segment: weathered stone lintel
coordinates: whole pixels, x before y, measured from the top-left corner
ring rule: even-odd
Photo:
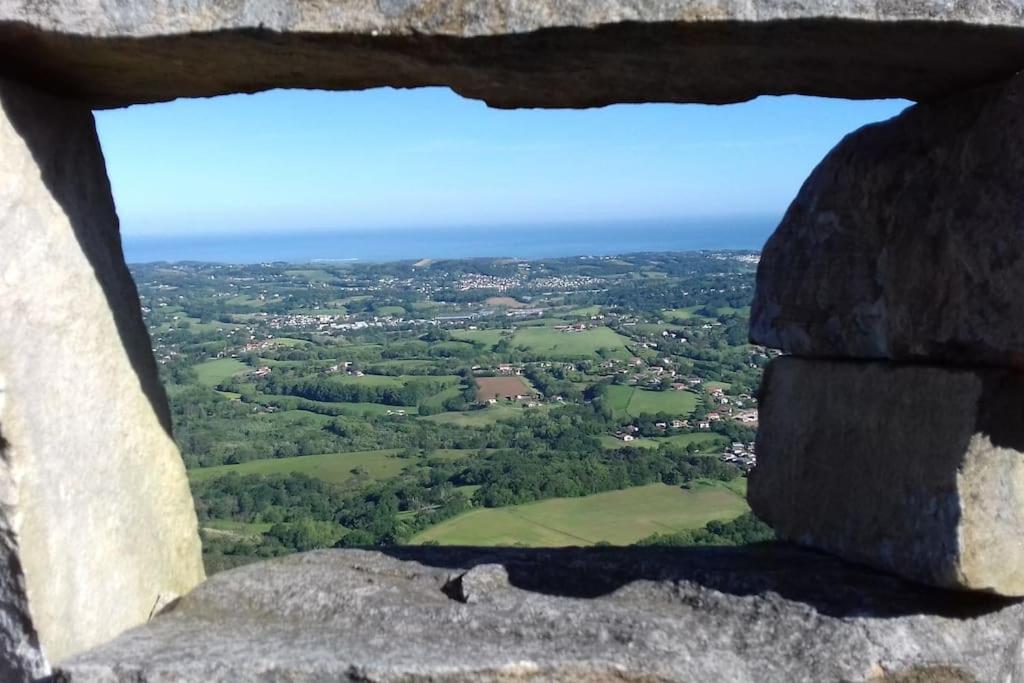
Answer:
[[[830,362],[783,357],[770,363],[762,385],[757,467],[751,472],[748,497],[755,513],[774,527],[781,537],[936,586],[984,591],[1014,596],[1024,595],[1024,377],[1011,370],[951,368],[881,362]]]
[[[717,104],[745,101],[763,94],[799,94],[835,97],[928,99],[1006,78],[1024,67],[1024,17],[1015,23],[987,22],[984,13],[928,20],[909,10],[900,20],[880,20],[823,10],[787,15],[765,10],[760,18],[722,11],[666,13],[655,2],[644,12],[603,13],[597,19],[565,9],[572,3],[516,3],[502,18],[479,9],[438,13],[425,20],[422,14],[360,15],[358,10],[342,9],[321,19],[260,21],[248,14],[232,14],[227,3],[207,3],[193,14],[204,18],[182,26],[173,12],[161,14],[154,3],[142,3],[119,24],[102,15],[84,26],[37,17],[27,22],[0,4],[0,74],[35,83],[101,108],[156,101],[290,87],[352,90],[380,87],[448,86],[465,97],[483,100],[493,107],[589,107],[632,102],[697,102]],[[614,4],[585,2],[583,8]]]

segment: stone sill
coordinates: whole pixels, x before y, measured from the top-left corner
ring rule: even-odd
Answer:
[[[55,677],[69,683],[252,681],[602,681],[606,680],[729,681],[1024,681],[1022,602],[922,587],[813,552],[774,544],[741,548],[661,549],[531,549],[402,547],[374,551],[324,550],[246,566],[216,575],[149,622],[100,647],[63,662]]]

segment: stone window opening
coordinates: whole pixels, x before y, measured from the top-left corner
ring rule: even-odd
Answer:
[[[1021,660],[1020,436],[1019,229],[1022,23],[1019,7],[978,3],[939,8],[867,3],[789,6],[759,1],[745,9],[616,3],[460,3],[443,7],[417,1],[169,8],[156,0],[135,7],[44,5],[14,1],[0,6],[0,489],[0,636],[0,680],[230,680],[609,680],[1019,680]],[[764,425],[751,503],[783,536],[820,550],[557,551],[410,549],[313,553],[203,581],[194,511],[127,269],[91,109],[171,98],[289,86],[351,88],[442,83],[500,106],[581,106],[630,101],[735,101],[761,93],[908,97],[920,103],[902,117],[846,138],[813,173],[764,251],[751,327],[753,339],[789,353],[764,379]],[[51,306],[71,294],[74,307]]]

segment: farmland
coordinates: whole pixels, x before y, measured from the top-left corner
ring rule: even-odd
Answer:
[[[413,539],[412,543],[436,542],[446,545],[523,545],[537,547],[587,545],[603,542],[621,545],[629,544],[652,534],[699,528],[711,520],[729,520],[748,510],[745,500],[728,488],[715,485],[700,486],[688,491],[662,483],[576,498],[563,498],[509,507],[474,510],[430,528]]]

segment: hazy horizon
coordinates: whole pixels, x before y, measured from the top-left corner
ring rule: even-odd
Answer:
[[[593,221],[573,223],[458,227],[351,229],[332,231],[287,231],[280,233],[169,234],[165,235],[128,234],[123,236],[124,255],[129,263],[193,261],[236,264],[282,261],[296,263],[320,261],[358,261],[379,262],[430,259],[477,258],[520,258],[531,259],[615,255],[644,252],[719,250],[759,250],[778,222],[776,216],[755,216],[665,220]]]

